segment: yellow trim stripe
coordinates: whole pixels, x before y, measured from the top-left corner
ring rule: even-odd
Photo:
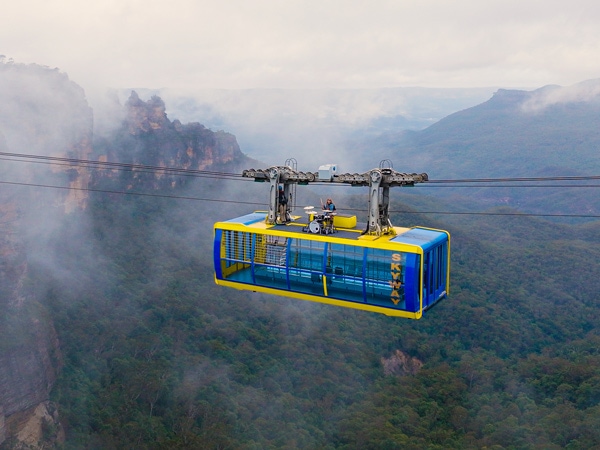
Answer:
[[[422,311],[414,312],[416,313],[399,310],[390,309],[378,306],[352,302],[333,299],[296,292],[284,291],[277,289],[254,285],[248,285],[236,282],[231,282],[224,280],[219,280],[215,278],[215,284],[240,290],[251,291],[309,301],[322,303],[346,308],[350,308],[372,312],[380,313],[388,316],[397,317],[401,317],[411,319],[420,319],[422,316]]]

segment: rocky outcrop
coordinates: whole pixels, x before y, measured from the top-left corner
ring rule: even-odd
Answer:
[[[396,350],[389,358],[381,358],[381,362],[384,370],[384,375],[392,375],[399,376],[414,375],[419,372],[419,371],[424,364],[416,358],[409,356],[400,350]]]
[[[125,117],[121,127],[108,139],[98,140],[95,148],[97,159],[136,165],[151,166],[154,170],[150,171],[134,169],[130,173],[129,190],[142,185],[156,189],[172,188],[184,184],[187,178],[168,170],[162,171],[158,168],[175,168],[187,170],[218,170],[225,167],[230,171],[247,163],[249,159],[241,152],[235,136],[223,131],[213,131],[198,123],[183,124],[178,120],[170,121],[166,113],[164,101],[155,95],[147,101],[141,100],[136,92],[132,91],[124,106],[125,110]],[[120,176],[122,180],[125,175],[117,171],[103,171],[97,173],[96,181],[101,183],[102,179]]]
[[[7,428],[13,428],[12,439],[16,448],[56,448],[58,444],[64,443],[64,431],[60,422],[56,405],[51,402],[46,401],[40,403],[33,407],[12,415]]]
[[[149,131],[165,129],[169,124],[167,117],[165,104],[158,96],[154,96],[146,102],[142,101],[136,92],[133,90],[130,96],[126,103],[127,116],[126,124],[131,135],[140,135]]]
[[[12,448],[37,448],[52,445],[61,436],[58,413],[48,400],[62,363],[60,348],[56,332],[40,295],[43,290],[34,291],[30,277],[30,261],[46,253],[47,236],[51,228],[48,218],[52,218],[54,227],[60,223],[55,214],[85,205],[85,198],[74,190],[60,190],[51,194],[36,187],[45,183],[85,187],[84,169],[53,165],[16,162],[14,157],[1,161],[0,174],[13,183],[6,183],[0,194],[0,442]],[[86,159],[91,153],[92,115],[82,89],[57,70],[41,66],[4,63],[0,59],[0,151],[5,153],[35,155],[42,157],[64,157]]]
[[[31,288],[38,281],[29,279],[34,262],[47,268],[50,279],[59,259],[54,260],[51,254],[52,232],[60,232],[63,214],[86,210],[89,188],[107,187],[120,191],[124,189],[173,189],[190,179],[159,168],[177,168],[193,170],[234,170],[250,161],[241,152],[234,136],[222,131],[214,132],[197,123],[185,124],[168,119],[164,102],[158,96],[143,102],[134,91],[118,116],[123,122],[110,136],[94,138],[92,110],[87,103],[83,90],[57,69],[33,65],[20,65],[4,61],[0,55],[0,152],[35,156],[18,162],[1,161],[0,175],[9,174],[15,183],[0,192],[0,444],[12,448],[49,448],[64,439],[57,407],[49,401],[50,393],[62,365],[59,341],[44,304],[44,287]],[[123,164],[129,170],[93,170],[94,164],[80,164],[81,160]],[[41,188],[46,184],[70,188],[52,191]],[[137,169],[129,164],[152,166],[152,170]]]
[[[32,319],[28,318],[23,323],[29,327],[28,332],[20,331],[20,335],[4,336],[5,341],[0,358],[0,398],[2,402],[2,408],[5,416],[10,416],[20,411],[26,410],[47,400],[49,392],[54,383],[61,364],[60,348],[56,334],[51,324],[43,323],[38,319]]]

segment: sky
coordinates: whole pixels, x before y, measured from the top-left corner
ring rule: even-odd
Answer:
[[[145,0],[103,0],[92,2],[77,0],[23,0],[7,2],[2,6],[2,25],[0,29],[0,55],[17,63],[33,63],[57,68],[86,89],[122,88],[233,89],[276,88],[291,89],[413,87],[458,88],[486,87],[515,88],[535,88],[550,84],[565,86],[600,77],[600,3],[595,0],[381,0]]]

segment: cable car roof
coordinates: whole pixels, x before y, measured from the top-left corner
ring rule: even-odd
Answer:
[[[434,246],[446,238],[440,234],[440,230],[434,230],[423,228],[410,228],[406,232],[399,234],[391,239],[390,242],[416,245],[422,247],[425,251]]]

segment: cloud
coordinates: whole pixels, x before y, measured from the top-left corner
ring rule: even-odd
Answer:
[[[595,80],[591,80],[566,87],[550,86],[537,90],[533,92],[531,98],[524,102],[521,108],[524,112],[530,112],[534,113],[539,112],[548,107],[553,105],[576,102],[600,102],[600,79]]]
[[[536,87],[548,84],[571,84],[597,76],[600,63],[596,57],[600,49],[600,5],[589,0],[566,3],[555,0],[526,2],[458,0],[453,2],[438,0],[413,1],[307,0],[266,0],[213,2],[193,0],[175,0],[171,2],[130,0],[83,3],[72,0],[30,0],[6,4],[2,13],[6,18],[0,31],[1,52],[21,63],[36,63],[60,68],[88,91],[97,86],[163,88],[372,88],[388,86],[464,87],[490,86],[507,87],[521,86]]]

